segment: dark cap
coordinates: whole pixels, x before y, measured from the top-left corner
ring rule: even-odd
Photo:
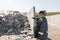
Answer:
[[[47,12],[45,11],[40,11],[39,14],[45,14]]]

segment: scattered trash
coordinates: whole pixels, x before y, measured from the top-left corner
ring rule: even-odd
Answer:
[[[18,37],[14,40],[29,40],[34,37],[33,36],[30,32],[33,30],[30,29],[30,25],[28,20],[27,17],[24,16],[20,14],[14,14],[16,15],[10,14],[3,17],[0,17],[0,35],[12,35],[13,34],[14,35],[19,34],[19,39]],[[7,38],[10,39],[10,37]]]
[[[29,28],[29,23],[27,17],[22,15],[23,14],[18,13],[16,14],[9,14],[3,17],[0,17],[0,36],[2,32],[2,36],[4,34],[9,34],[7,35],[12,34],[20,34],[20,32],[24,30]],[[27,34],[27,32],[24,33]]]

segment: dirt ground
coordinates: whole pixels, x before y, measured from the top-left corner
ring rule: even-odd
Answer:
[[[48,38],[51,40],[60,40],[60,27],[54,26],[49,25],[48,34]],[[14,39],[19,37],[15,35],[9,35],[11,36],[5,35],[4,35],[0,37],[0,40],[16,40]],[[37,40],[35,38],[31,38],[33,39],[29,39],[32,40]]]
[[[56,26],[50,26],[49,24],[49,29],[48,34],[50,39],[53,40],[60,40],[60,27]]]

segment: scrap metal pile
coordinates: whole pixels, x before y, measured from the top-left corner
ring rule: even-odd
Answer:
[[[17,35],[15,34],[20,34],[22,30],[30,28],[29,22],[26,16],[24,16],[20,14],[9,14],[3,17],[0,17],[0,34],[6,35],[5,34],[9,35],[12,34]]]

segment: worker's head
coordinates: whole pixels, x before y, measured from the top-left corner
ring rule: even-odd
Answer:
[[[47,11],[40,11],[38,15],[39,18],[44,17],[46,12]]]

